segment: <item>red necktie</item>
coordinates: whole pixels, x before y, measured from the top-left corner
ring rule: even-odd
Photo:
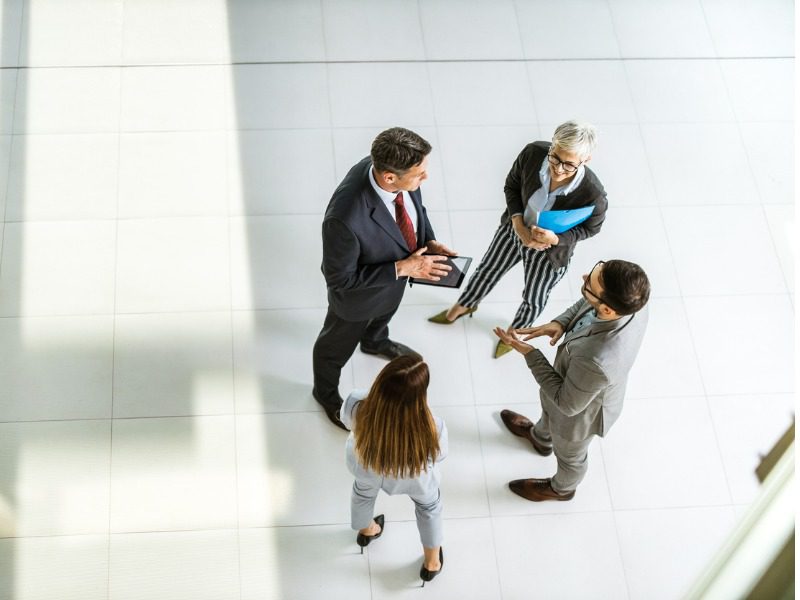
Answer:
[[[395,204],[395,214],[397,224],[408,246],[409,250],[413,253],[417,248],[416,238],[412,222],[404,206],[403,193],[399,192],[394,200]]]

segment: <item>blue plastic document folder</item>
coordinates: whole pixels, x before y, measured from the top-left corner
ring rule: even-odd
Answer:
[[[562,233],[581,223],[589,218],[593,214],[594,205],[577,209],[554,211],[544,211],[539,214],[537,225],[542,228],[550,230],[557,234]]]

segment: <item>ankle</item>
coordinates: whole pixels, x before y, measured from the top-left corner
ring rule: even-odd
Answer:
[[[459,304],[455,304],[448,310],[447,315],[448,320],[453,320],[457,318],[463,314],[467,312],[468,308],[463,306]]]
[[[373,536],[380,533],[380,526],[374,521],[366,528],[358,530],[360,534],[369,537]]]
[[[441,566],[440,562],[437,557],[436,561],[424,561],[424,567],[429,571],[434,572],[440,570]]]

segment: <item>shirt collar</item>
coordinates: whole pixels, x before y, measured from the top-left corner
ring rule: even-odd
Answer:
[[[369,172],[369,180],[373,188],[383,202],[389,204],[393,203],[396,197],[399,192],[390,192],[380,187],[375,180],[375,176],[374,165],[371,165]],[[404,199],[405,202],[405,196]]]

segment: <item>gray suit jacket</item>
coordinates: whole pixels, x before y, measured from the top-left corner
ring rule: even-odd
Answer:
[[[628,375],[641,345],[648,319],[647,306],[634,315],[624,316],[615,321],[603,321],[589,325],[578,332],[570,332],[570,328],[592,307],[582,298],[554,320],[560,323],[566,330],[552,366],[539,349],[526,354],[526,362],[539,385],[542,408],[549,416],[551,432],[570,441],[587,440],[593,433],[603,437],[621,413]]]

